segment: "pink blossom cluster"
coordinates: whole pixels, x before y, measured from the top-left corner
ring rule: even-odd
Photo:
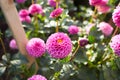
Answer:
[[[99,28],[105,36],[107,36],[111,35],[112,31],[113,31],[113,27],[108,23],[104,22],[101,22],[98,26]]]
[[[78,34],[79,30],[79,28],[75,25],[71,25],[70,27],[69,25],[68,32],[71,34]]]
[[[28,80],[47,80],[44,76],[40,75],[33,75],[33,76],[27,79]]]
[[[116,26],[120,27],[120,6],[117,6],[115,10],[114,8],[114,11],[112,15],[113,22],[114,22]]]
[[[110,44],[111,49],[112,48],[116,55],[120,56],[120,34],[117,35],[113,36],[115,37],[112,37]]]
[[[9,44],[9,47],[12,49],[18,49],[15,39],[12,39]]]
[[[21,9],[19,12],[20,21],[23,22],[31,23],[31,16],[30,18],[29,14],[34,15],[39,14],[43,15],[43,11],[42,7],[38,4],[32,4],[27,11],[27,9]]]
[[[50,18],[54,18],[58,17],[62,14],[63,10],[62,8],[58,8],[54,10],[53,10],[50,15]]]
[[[98,11],[98,12],[105,13],[109,12],[110,10],[110,6],[107,5],[107,4],[109,0],[89,0],[89,4],[92,6],[95,6]]]
[[[31,38],[33,39],[29,40],[26,46],[26,49],[29,55],[30,55],[37,58],[37,57],[41,57],[45,52],[45,44],[43,40],[39,38]]]
[[[50,36],[49,37],[47,40],[46,44],[46,48],[51,57],[56,58],[64,58],[69,55],[72,49],[72,44],[71,40],[65,33],[59,32],[60,33],[55,33]]]
[[[20,19],[21,22],[25,22],[30,23],[31,21],[31,17],[30,19],[29,13],[27,9],[23,9],[19,11],[19,15]]]

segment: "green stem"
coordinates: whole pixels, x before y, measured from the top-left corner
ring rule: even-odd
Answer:
[[[2,44],[3,51],[6,56],[7,60],[9,60],[8,56],[7,55],[5,47],[2,39],[0,37],[1,46]]]
[[[33,3],[31,4],[34,4],[34,0],[30,1]]]
[[[4,53],[6,53],[5,47],[2,39],[0,37],[0,40]]]
[[[56,20],[56,32],[59,32],[58,20]]]
[[[38,32],[39,28],[39,24],[37,14],[35,14],[34,17],[35,20],[34,20],[35,32],[36,34]]]
[[[95,15],[97,11],[96,6],[94,9],[93,15],[91,17],[90,22],[91,23],[93,23],[93,16],[95,16]]]
[[[58,20],[56,20],[56,32],[59,32]],[[56,10],[59,6],[59,3],[60,2],[56,1]]]
[[[112,37],[116,34],[118,30],[118,26],[117,26],[112,36]]]
[[[80,46],[79,47],[79,42],[78,45],[75,50],[71,57],[70,61],[72,61],[75,56],[76,52],[77,52]]]

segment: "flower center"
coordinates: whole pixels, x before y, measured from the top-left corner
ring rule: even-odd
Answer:
[[[62,39],[58,39],[57,41],[58,43],[62,43],[64,41]]]

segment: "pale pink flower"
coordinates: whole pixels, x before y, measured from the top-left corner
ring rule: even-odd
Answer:
[[[15,39],[12,39],[9,44],[9,47],[12,49],[18,49]]]
[[[105,36],[107,36],[111,35],[112,31],[113,31],[113,27],[109,24],[105,22],[101,22],[98,26],[99,28]]]
[[[96,6],[96,7],[98,11],[98,12],[105,13],[109,12],[111,8],[109,7],[111,6],[105,5],[98,5],[100,6]]]

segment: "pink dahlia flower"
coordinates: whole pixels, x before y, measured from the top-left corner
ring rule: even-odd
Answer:
[[[16,0],[17,3],[23,3],[27,0]]]
[[[19,16],[21,17],[25,17],[29,15],[29,14],[28,10],[24,9],[21,9],[19,12]]]
[[[23,9],[19,11],[19,15],[20,19],[21,22],[25,22],[30,23],[31,22],[31,18],[30,18],[28,10],[24,9]]]
[[[117,35],[113,36],[115,37],[112,37],[110,44],[111,49],[112,48],[116,55],[120,56],[120,34]]]
[[[106,5],[108,2],[108,0],[89,0],[89,4],[93,6],[100,5]]]
[[[107,5],[98,5],[100,6],[96,6],[96,7],[98,11],[98,12],[105,13],[109,12],[111,8]]]
[[[79,30],[80,29],[76,26],[74,25],[70,25],[72,26],[69,26],[68,31],[70,34],[78,34]]]
[[[32,56],[38,58],[36,57],[41,57],[45,52],[45,44],[43,40],[39,38],[31,38],[33,39],[29,40],[26,46],[26,49],[29,55],[30,54]]]
[[[40,75],[33,75],[33,76],[27,79],[28,80],[47,80],[44,76]]]
[[[114,22],[116,26],[120,27],[120,6],[117,6],[112,15],[113,22]]]
[[[12,39],[9,44],[9,47],[12,49],[18,49],[15,39]]]
[[[59,8],[55,9],[55,10],[51,12],[50,17],[51,18],[55,18],[61,15],[63,11],[63,9],[62,8]]]
[[[25,16],[27,17],[22,18],[24,17],[20,17],[20,21],[23,22],[31,23],[31,17],[29,16]]]
[[[105,22],[101,22],[98,26],[99,28],[105,36],[109,36],[112,32],[113,31],[113,27],[109,24]]]
[[[33,15],[38,14],[39,14],[43,15],[43,11],[42,6],[41,6],[38,4],[32,4],[29,8],[29,13]]]
[[[56,1],[54,0],[48,0],[48,4],[53,7],[56,7]]]
[[[46,48],[48,52],[48,54],[52,55],[51,56],[51,57],[56,58],[66,58],[64,57],[68,56],[72,49],[72,44],[71,40],[65,33],[59,32],[60,33],[55,33],[51,35],[48,39],[46,43]]]

